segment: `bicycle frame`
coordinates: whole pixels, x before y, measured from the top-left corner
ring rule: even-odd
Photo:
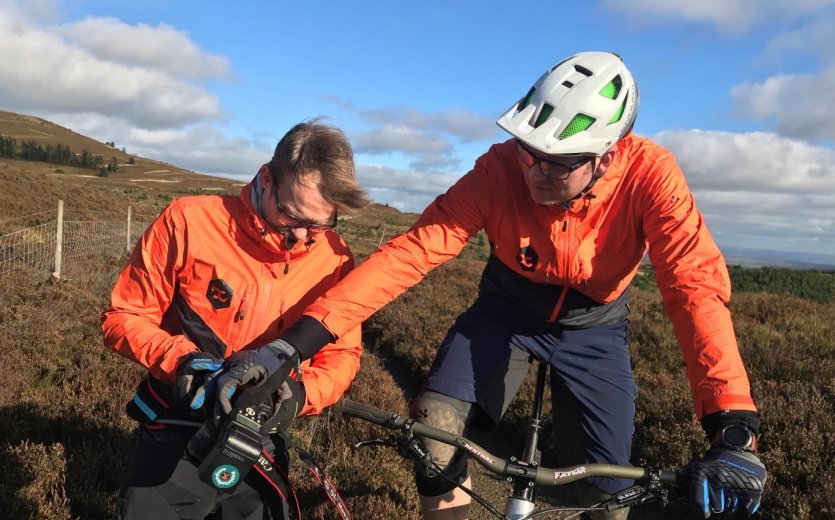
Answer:
[[[542,404],[548,368],[547,362],[539,361],[533,406],[529,421],[525,445],[523,453],[523,462],[536,468],[540,461],[541,453],[538,449],[539,435],[541,428],[541,420]],[[530,479],[522,478],[517,478],[514,483],[513,494],[508,498],[505,508],[505,517],[511,520],[526,518],[532,513],[535,507],[535,487]]]
[[[649,502],[660,502],[663,506],[668,503],[669,488],[678,488],[681,480],[680,471],[662,470],[653,468],[602,464],[584,464],[561,468],[540,467],[538,447],[542,402],[548,365],[540,361],[533,406],[522,460],[512,457],[506,460],[496,456],[469,439],[427,426],[414,420],[347,399],[342,400],[342,414],[359,418],[401,433],[392,434],[388,440],[376,439],[362,441],[356,444],[355,448],[368,445],[383,445],[396,448],[404,457],[415,459],[431,470],[440,471],[431,461],[430,455],[425,451],[415,435],[436,440],[457,447],[490,472],[514,483],[513,493],[507,501],[503,515],[477,494],[465,489],[471,496],[495,515],[506,520],[524,520],[543,513],[534,513],[535,499],[535,486],[556,486],[591,477],[620,478],[634,480],[639,484],[616,494],[604,506],[593,508],[571,508],[575,511],[586,511],[594,509],[617,509]]]

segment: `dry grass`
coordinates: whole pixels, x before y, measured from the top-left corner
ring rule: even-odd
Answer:
[[[0,381],[0,449],[5,471],[0,483],[0,517],[20,519],[110,519],[121,477],[131,446],[131,422],[122,411],[142,370],[102,348],[98,312],[108,304],[109,291],[124,258],[94,258],[74,267],[69,280],[56,284],[45,281],[49,274],[20,271],[0,280],[0,330],[3,377]],[[790,519],[835,518],[835,482],[832,446],[835,442],[835,306],[764,294],[738,294],[732,302],[736,328],[763,415],[762,456],[771,474],[761,518]],[[483,239],[476,239],[460,258],[432,272],[425,281],[375,315],[366,325],[366,350],[361,371],[347,396],[385,409],[402,412],[431,361],[435,347],[456,315],[472,301],[486,247]],[[673,466],[682,464],[704,449],[703,437],[693,415],[680,352],[657,293],[636,291],[630,333],[635,376],[639,384],[637,424],[633,461]],[[345,419],[334,406],[321,416],[299,419],[292,430],[299,445],[312,451],[327,468],[357,520],[417,519],[418,509],[409,463],[381,448],[351,452],[351,443],[381,433],[361,421]],[[143,183],[139,188],[132,173],[118,173],[106,178],[71,177],[72,171],[53,175],[54,166],[0,160],[0,221],[54,207],[58,198],[72,198],[74,210],[112,211],[123,215],[129,203],[139,212],[154,213],[172,198],[219,182],[235,193],[233,183],[182,172],[182,184]],[[405,230],[415,217],[378,205],[357,218],[340,222],[340,227],[360,259],[370,253],[384,236]],[[530,406],[533,385],[528,381],[493,439],[484,445],[504,456],[523,443],[524,417]],[[324,519],[335,517],[320,487],[297,465],[294,475],[309,518]],[[509,488],[475,471],[479,486],[500,509]],[[631,518],[651,517],[636,510]],[[544,441],[546,461],[550,439]],[[477,510],[474,518],[487,518]]]

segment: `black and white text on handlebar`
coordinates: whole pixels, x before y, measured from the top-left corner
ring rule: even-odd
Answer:
[[[470,457],[495,474],[501,476],[530,478],[540,485],[547,486],[560,485],[590,477],[619,478],[635,480],[640,482],[656,478],[663,484],[676,485],[680,472],[666,470],[652,471],[648,468],[602,464],[587,464],[563,468],[529,467],[509,463],[505,460],[495,456],[468,439],[424,425],[394,413],[388,412],[344,398],[341,408],[343,414],[360,418],[392,430],[410,431],[417,435],[432,439],[455,446],[467,452]]]

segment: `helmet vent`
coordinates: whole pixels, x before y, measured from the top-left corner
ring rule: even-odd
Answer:
[[[620,75],[617,75],[607,84],[603,87],[599,93],[600,95],[609,99],[616,99],[618,96],[622,87],[622,80]]]
[[[546,121],[547,121],[553,111],[554,107],[546,103],[543,105],[542,109],[533,126],[537,128],[541,125]]]
[[[527,93],[519,102],[517,107],[517,111],[523,110],[530,102],[536,90],[533,86]]]
[[[570,89],[571,88],[574,86],[574,83],[571,82],[566,80],[566,81],[563,82],[562,85]]]
[[[609,121],[608,124],[612,124],[618,122],[621,118],[626,105],[627,100],[625,96],[624,100],[617,111],[615,113]]]
[[[590,77],[593,75],[592,71],[580,65],[576,64],[575,63],[574,68],[577,72],[578,72],[588,77]]]
[[[595,122],[596,119],[584,114],[577,114],[565,128],[559,136],[559,139],[564,139],[587,129]]]

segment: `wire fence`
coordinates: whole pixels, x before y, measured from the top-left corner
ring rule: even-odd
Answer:
[[[83,266],[83,259],[105,255],[120,255],[131,249],[150,223],[132,220],[129,207],[126,219],[117,221],[63,221],[63,201],[59,201],[57,214],[54,220],[0,236],[0,276],[5,277],[20,269],[29,269],[50,273],[56,278],[61,279],[63,269],[71,268],[75,265]]]
[[[132,220],[130,207],[124,220],[63,220],[63,201],[59,201],[57,213],[53,210],[4,220],[1,225],[6,226],[11,222],[35,218],[41,221],[49,214],[55,215],[54,219],[8,233],[0,236],[0,277],[6,277],[21,269],[47,273],[58,279],[69,270],[82,270],[97,269],[91,260],[108,255],[119,256],[132,249],[153,219],[146,216],[139,220]],[[346,223],[339,231],[359,260],[364,258],[381,245],[386,239],[406,230],[408,226],[388,226],[384,223],[370,229]],[[85,209],[83,214],[96,213]]]
[[[57,221],[53,221],[25,229],[5,235],[0,236],[0,276],[5,276],[18,267],[25,266],[41,271],[51,270],[54,265]]]

